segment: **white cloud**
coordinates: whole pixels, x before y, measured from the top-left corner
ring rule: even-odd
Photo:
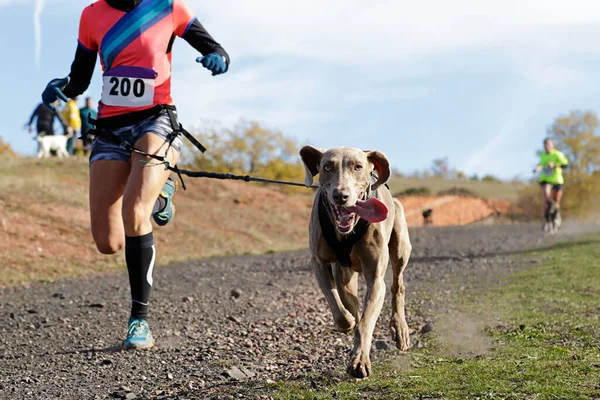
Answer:
[[[461,168],[471,173],[491,170],[492,156],[503,149],[503,145],[523,132],[530,117],[549,91],[580,84],[588,78],[578,63],[571,64],[565,53],[573,50],[573,38],[565,34],[573,29],[600,23],[600,3],[580,0],[571,1],[513,0],[494,2],[473,0],[404,2],[395,0],[376,0],[368,2],[353,0],[286,2],[271,0],[257,0],[250,2],[231,0],[210,3],[198,0],[187,0],[199,19],[230,53],[233,61],[230,73],[223,79],[204,79],[201,72],[192,65],[174,73],[175,99],[186,120],[195,123],[203,117],[215,118],[229,124],[242,117],[255,118],[291,131],[306,127],[307,135],[323,135],[325,128],[347,117],[361,106],[381,102],[395,105],[435,95],[435,88],[427,84],[428,78],[444,73],[469,70],[470,65],[461,59],[467,54],[473,57],[493,53],[501,61],[496,70],[515,75],[506,90],[515,93],[509,104],[481,104],[481,108],[498,107],[489,113],[499,123],[485,145],[468,155]],[[600,43],[596,43],[594,35],[579,35],[576,45],[587,52],[600,54]],[[335,75],[344,75],[348,71],[356,71],[363,79],[362,85],[352,81],[345,83]],[[367,127],[361,131],[365,135],[372,134]],[[487,129],[471,134],[486,135]],[[480,71],[494,77],[494,72]],[[321,128],[313,132],[310,127]]]
[[[427,0],[419,2],[388,0],[371,1],[347,0],[284,2],[273,0],[258,0],[252,1],[226,0],[210,3],[198,0],[189,0],[201,21],[206,22],[210,31],[219,32],[215,36],[235,52],[236,57],[286,55],[310,59],[326,59],[351,64],[380,66],[390,62],[402,62],[409,58],[468,47],[488,47],[509,42],[522,43],[543,40],[538,31],[545,27],[600,23],[600,4],[593,1],[576,0],[572,1],[512,0],[501,1],[459,0],[450,2],[443,0]]]
[[[318,76],[292,74],[281,73],[287,69],[286,63],[273,62],[269,64],[263,64],[247,67],[229,74],[225,77],[211,77],[209,72],[197,65],[174,74],[174,98],[182,116],[191,124],[196,124],[201,120],[207,118],[219,120],[231,124],[244,117],[263,119],[272,124],[284,125],[328,120],[333,116],[322,107],[323,99],[319,97],[320,86]]]
[[[486,144],[472,153],[460,168],[468,174],[480,172],[489,168],[491,163],[498,163],[499,149],[510,147],[507,143],[514,142],[517,137],[527,132],[527,124],[530,118],[543,101],[557,94],[562,97],[571,96],[573,87],[580,87],[580,93],[595,85],[598,80],[594,73],[587,72],[580,64],[572,61],[554,48],[542,48],[535,52],[524,53],[517,50],[512,61],[514,71],[519,79],[517,87],[513,91],[513,95],[510,102],[511,106],[509,111],[503,114],[501,109],[496,110],[496,115],[501,115],[503,120],[498,130]],[[543,133],[544,125],[537,128]]]
[[[348,114],[365,105],[387,102],[396,107],[404,102],[435,96],[436,88],[427,82],[430,77],[471,67],[465,55],[496,54],[501,63],[495,71],[476,71],[495,79],[499,71],[515,75],[505,90],[515,92],[514,101],[521,105],[507,112],[506,122],[497,124],[498,130],[483,147],[469,156],[463,167],[468,170],[479,171],[489,162],[488,157],[499,149],[506,137],[514,137],[521,131],[529,114],[548,91],[583,84],[589,77],[581,63],[571,63],[568,52],[583,51],[589,54],[600,54],[600,44],[594,35],[575,34],[578,30],[600,25],[600,2],[581,0],[516,0],[494,1],[468,0],[425,0],[418,2],[391,0],[331,0],[327,1],[225,0],[214,2],[186,0],[199,19],[230,53],[233,61],[230,72],[226,76],[214,78],[194,62],[193,51],[180,45],[175,52],[173,83],[175,100],[187,125],[210,119],[232,124],[242,117],[261,120],[272,126],[299,129],[321,128],[314,133],[323,135],[329,126],[345,118],[356,117]],[[32,4],[34,0],[0,0],[0,7],[27,3]],[[85,2],[78,2],[77,14]],[[77,18],[74,11],[68,13],[70,18]]]
[[[14,5],[22,3],[28,3],[32,0],[0,0],[0,7]]]

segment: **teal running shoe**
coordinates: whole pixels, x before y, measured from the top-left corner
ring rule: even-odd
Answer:
[[[169,177],[166,182],[159,196],[165,199],[165,206],[160,210],[154,213],[153,214],[153,218],[156,223],[160,226],[164,226],[174,217],[175,213],[175,206],[173,203],[172,198],[177,190],[177,182],[171,177]]]
[[[143,319],[136,319],[132,317],[128,322],[128,327],[127,336],[123,344],[124,349],[139,349],[146,350],[154,347],[154,341],[148,322]]]

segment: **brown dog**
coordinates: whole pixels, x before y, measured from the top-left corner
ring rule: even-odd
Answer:
[[[389,162],[383,153],[344,147],[331,149],[324,152],[311,146],[304,146],[300,153],[306,172],[305,185],[312,185],[313,177],[319,174],[320,186],[315,196],[309,227],[309,243],[312,256],[311,263],[317,281],[331,309],[336,326],[341,331],[346,332],[355,329],[354,346],[347,364],[347,372],[354,377],[365,378],[371,374],[370,352],[375,325],[383,305],[386,288],[384,277],[390,259],[393,267],[391,334],[399,350],[407,350],[409,346],[409,330],[405,319],[403,271],[409,259],[411,248],[403,207],[399,201],[393,198],[389,190],[383,186],[390,176]],[[357,296],[359,272],[364,274],[367,286],[362,315],[360,316]]]

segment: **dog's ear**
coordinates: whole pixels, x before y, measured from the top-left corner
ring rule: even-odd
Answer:
[[[373,166],[376,172],[376,175],[378,179],[376,183],[372,185],[372,190],[377,190],[379,186],[386,183],[389,179],[391,175],[390,165],[387,158],[382,152],[378,151],[366,151],[368,160]]]
[[[303,147],[300,151],[300,156],[304,165],[305,171],[305,185],[308,187],[312,185],[313,181],[313,177],[319,173],[319,168],[323,153],[322,151],[312,146],[307,145]]]

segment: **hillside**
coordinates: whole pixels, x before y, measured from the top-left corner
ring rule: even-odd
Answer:
[[[94,245],[89,228],[88,199],[88,161],[82,158],[40,160],[27,158],[4,159],[0,182],[0,286],[39,280],[52,280],[59,277],[72,276],[124,267],[124,255],[105,256],[98,253]],[[172,223],[155,231],[159,253],[158,264],[164,264],[220,255],[253,254],[303,248],[307,247],[307,229],[313,193],[307,189],[306,195],[291,196],[280,192],[277,187],[249,183],[187,178],[188,191],[181,190],[176,196],[177,215]],[[510,185],[491,184],[467,182],[467,188],[501,198],[511,197],[515,187]],[[393,192],[404,186],[429,187],[434,191],[453,186],[456,182],[395,180],[391,183]],[[435,226],[473,223],[473,216],[464,219],[461,213],[436,211]],[[425,202],[405,199],[409,223],[413,226],[420,226],[422,222],[421,212],[428,201],[439,201],[431,198]],[[477,218],[487,216],[477,214]]]
[[[432,195],[436,195],[438,192],[458,187],[467,189],[476,195],[485,199],[494,199],[515,202],[518,197],[520,192],[527,185],[519,182],[488,182],[474,181],[452,180],[445,180],[434,178],[424,179],[401,177],[393,177],[388,183],[393,193],[398,193],[410,188],[418,188],[423,187],[429,189]]]
[[[432,210],[431,220],[433,226],[445,226],[466,225],[485,220],[491,217],[510,214],[512,210],[512,203],[504,200],[489,200],[477,197],[465,197],[450,195],[443,196],[407,196],[399,198],[405,208],[407,222],[410,227],[424,226],[423,211],[428,209]]]
[[[41,160],[19,158],[4,160],[0,180],[0,285],[32,280],[51,279],[122,267],[124,263],[124,255],[106,256],[99,254],[95,248],[89,228],[88,199],[88,162],[82,158]],[[172,223],[155,231],[160,264],[196,259],[218,255],[255,254],[306,247],[308,218],[312,201],[310,196],[290,196],[253,184],[202,179],[198,180],[187,179],[188,191],[180,190],[176,196],[177,215]]]

